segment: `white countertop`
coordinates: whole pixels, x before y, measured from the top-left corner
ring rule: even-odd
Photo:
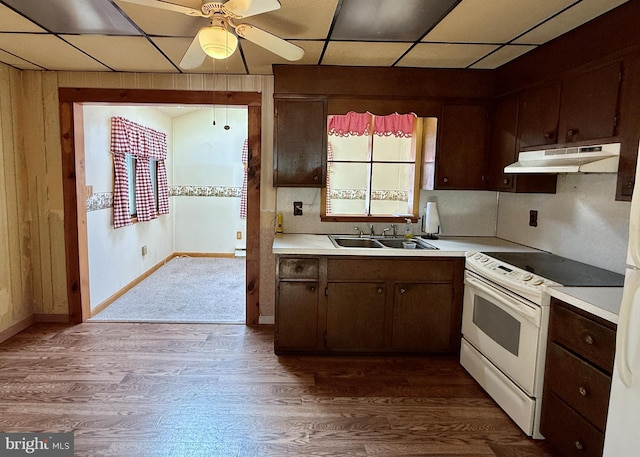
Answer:
[[[618,316],[622,298],[623,287],[550,287],[547,290],[550,295],[583,310],[616,324],[618,323]]]
[[[437,240],[424,240],[439,249],[435,250],[419,249],[369,248],[354,248],[336,247],[326,234],[283,234],[274,239],[272,253],[277,254],[312,255],[347,255],[370,256],[407,256],[464,257],[467,252],[486,251],[507,251],[530,252],[538,250],[529,247],[494,237],[442,237]]]

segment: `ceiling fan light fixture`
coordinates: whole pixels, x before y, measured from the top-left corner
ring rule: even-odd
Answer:
[[[236,36],[221,25],[212,25],[207,27],[203,27],[200,31],[199,36],[199,41],[202,48],[206,54],[214,59],[222,60],[227,58],[233,54],[237,48],[238,40]]]

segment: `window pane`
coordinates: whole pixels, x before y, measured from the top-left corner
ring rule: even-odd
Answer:
[[[378,162],[383,161],[398,161],[415,162],[415,150],[413,146],[413,140],[409,138],[390,136],[383,136],[373,135],[373,160]]]
[[[134,216],[137,212],[136,208],[135,199],[135,187],[136,181],[135,174],[135,170],[136,158],[129,154],[126,154],[126,163],[128,179],[128,189],[129,207],[129,211],[130,215]]]
[[[331,145],[333,152],[333,160],[340,161],[369,161],[368,153],[370,136],[354,136],[342,137],[333,135],[329,135],[328,140]]]
[[[329,165],[329,194],[327,197],[328,214],[367,214],[366,203],[368,198],[367,185],[369,173],[369,165],[365,163],[333,163]]]
[[[402,213],[400,214],[412,213],[413,200],[414,176],[415,165],[413,163],[407,164],[398,164],[374,163],[372,170],[372,181],[371,214],[385,214]]]

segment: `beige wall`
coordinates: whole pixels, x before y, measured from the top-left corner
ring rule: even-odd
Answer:
[[[272,316],[274,303],[274,259],[270,252],[273,235],[270,225],[275,213],[275,190],[272,185],[273,106],[273,76],[225,76],[203,75],[20,71],[0,64],[0,320],[0,336],[31,323],[35,317],[48,318],[52,315],[65,316],[68,312],[66,277],[58,91],[59,87],[150,89],[181,90],[221,90],[255,92],[262,92],[261,242],[260,299],[261,315]]]

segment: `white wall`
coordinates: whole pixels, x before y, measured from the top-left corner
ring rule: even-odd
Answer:
[[[548,251],[558,255],[624,274],[630,207],[630,202],[615,201],[616,174],[567,174],[558,176],[557,194],[516,194],[504,193],[500,194],[497,230],[497,235],[502,238]],[[530,209],[538,210],[538,227],[528,226]]]
[[[174,251],[173,238],[173,218],[171,214],[159,216],[155,221],[137,223],[117,229],[113,228],[112,207],[87,212],[87,221],[89,264],[90,298],[91,308],[95,307],[160,262]],[[85,162],[86,184],[92,186],[94,194],[113,193],[113,162],[109,151],[111,127],[110,118],[114,116],[121,116],[130,120],[166,133],[168,150],[167,165],[169,186],[171,185],[172,127],[171,118],[154,108],[96,105],[84,105]],[[142,256],[142,245],[147,246],[147,256]]]
[[[218,107],[215,112],[216,126],[212,125],[214,114],[212,108],[202,109],[174,118],[173,123],[174,142],[173,169],[173,185],[181,194],[172,198],[174,211],[175,248],[177,252],[221,253],[233,253],[236,248],[245,248],[246,220],[240,218],[240,199],[237,195],[241,189],[243,181],[242,146],[248,134],[248,112],[246,107]],[[235,236],[238,230],[243,238],[239,242]],[[230,129],[223,129],[228,124]]]
[[[465,191],[420,191],[420,216],[424,211],[427,200],[437,201],[442,228],[442,234],[449,236],[496,236],[496,220],[498,208],[497,192]],[[358,226],[368,231],[368,223],[337,223],[320,221],[320,189],[292,188],[277,188],[277,211],[283,214],[284,233],[356,233],[353,227]],[[303,201],[303,216],[293,216],[293,201]],[[374,223],[375,232],[380,234],[383,228],[388,227],[391,223]],[[419,234],[420,224],[414,224],[414,233]],[[403,223],[398,223],[398,233],[402,233],[404,227]]]

